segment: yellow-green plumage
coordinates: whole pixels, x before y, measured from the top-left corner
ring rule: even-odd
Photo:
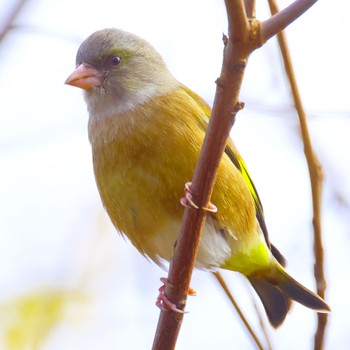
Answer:
[[[183,209],[179,199],[184,196],[184,184],[191,180],[208,124],[210,108],[199,96],[179,83],[169,72],[160,56],[148,43],[132,34],[114,29],[106,29],[93,34],[81,44],[77,56],[77,69],[67,80],[68,84],[86,89],[85,96],[89,112],[89,136],[92,146],[95,177],[102,201],[114,225],[121,233],[126,235],[140,252],[161,265],[164,259],[170,261],[179,230]],[[311,308],[324,312],[329,311],[329,307],[323,300],[291,278],[284,270],[284,258],[269,241],[261,202],[246,167],[233,142],[229,140],[219,167],[216,181],[211,200],[218,208],[217,213],[208,214],[201,239],[196,263],[197,267],[207,269],[223,268],[241,272],[249,279],[262,301],[271,324],[276,327],[283,321],[290,307],[291,298]]]
[[[184,183],[191,179],[204,137],[208,119],[193,96],[188,95],[186,89],[180,88],[163,96],[154,98],[150,103],[145,103],[134,110],[120,115],[116,118],[111,118],[102,126],[91,121],[89,127],[92,144],[95,175],[103,202],[115,226],[128,237],[140,251],[155,260],[157,256],[169,260],[173,254],[174,235],[170,246],[166,248],[167,254],[162,251],[154,251],[153,236],[162,232],[166,236],[168,222],[180,224],[183,208],[179,201],[184,191]],[[260,233],[256,231],[256,222],[254,202],[248,187],[238,170],[226,154],[221,163],[211,201],[217,205],[218,211],[215,215],[215,221],[218,227],[224,227],[241,248],[242,252],[250,253],[249,248],[255,244],[261,244]],[[180,118],[187,114],[190,118]],[[175,235],[179,232],[175,226]],[[266,251],[262,254],[266,256]]]

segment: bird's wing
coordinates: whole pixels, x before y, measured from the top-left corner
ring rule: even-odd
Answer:
[[[256,216],[264,235],[267,244],[269,248],[273,250],[277,250],[276,248],[271,246],[266,225],[265,222],[263,208],[259,196],[245,164],[242,158],[236,148],[232,140],[229,138],[225,151],[226,154],[232,162],[241,173],[244,180],[247,185],[254,200],[256,211]],[[198,103],[205,114],[203,121],[203,126],[206,130],[211,112],[210,106],[198,95],[191,90],[184,86],[182,87],[186,92],[189,95]],[[275,253],[278,254],[278,251]]]
[[[253,182],[250,176],[244,161],[241,157],[232,140],[230,138],[226,147],[225,152],[232,162],[235,165],[242,175],[243,178],[249,189],[254,201],[256,210],[256,216],[260,226],[265,238],[266,243],[273,255],[284,268],[286,265],[286,260],[280,251],[270,242],[267,228],[265,222],[263,209],[262,204],[257,191]]]
[[[256,210],[256,216],[264,235],[267,244],[270,249],[271,246],[265,221],[264,216],[263,207],[257,191],[248,171],[245,163],[239,154],[236,148],[231,139],[229,139],[226,147],[225,152],[232,162],[240,172],[245,182],[249,189],[254,201]]]

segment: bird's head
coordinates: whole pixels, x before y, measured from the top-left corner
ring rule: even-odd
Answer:
[[[89,36],[79,47],[76,58],[76,69],[67,79],[65,83],[85,90],[85,96],[90,114],[107,115],[113,115],[127,111],[146,101],[150,98],[164,94],[178,86],[176,79],[171,75],[159,53],[146,41],[130,33],[116,29],[105,29],[96,32]]]

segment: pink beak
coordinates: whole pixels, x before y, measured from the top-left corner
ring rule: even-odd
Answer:
[[[84,89],[85,90],[89,90],[97,86],[101,85],[100,74],[97,70],[97,69],[85,63],[80,64],[67,79],[64,84],[66,84]]]

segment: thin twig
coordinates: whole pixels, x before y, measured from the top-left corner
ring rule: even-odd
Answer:
[[[317,289],[317,293],[323,298],[325,297],[326,283],[324,272],[324,252],[322,240],[321,217],[322,195],[323,173],[322,168],[313,149],[307,123],[307,117],[301,100],[286,39],[284,33],[282,32],[278,34],[278,39],[282,55],[285,68],[290,84],[294,100],[295,107],[298,113],[302,138],[304,145],[304,151],[307,162],[310,178],[312,194],[313,210],[314,244],[314,252],[315,258],[314,269],[314,273]],[[318,325],[314,340],[314,349],[319,350],[323,349],[325,332],[328,317],[326,313],[318,313]],[[278,7],[274,0],[268,0],[271,12],[273,14],[278,12]]]
[[[216,273],[212,273],[213,275],[221,286],[225,293],[228,298],[238,314],[244,325],[254,341],[257,346],[260,350],[264,350],[264,348],[262,344],[247,320],[244,315],[242,311],[234,298],[225,281],[219,272],[214,272]]]
[[[265,337],[267,344],[267,350],[271,350],[273,349],[272,346],[269,336],[267,328],[262,315],[260,309],[257,304],[255,300],[253,298],[253,303],[256,314],[258,318],[261,329]]]

